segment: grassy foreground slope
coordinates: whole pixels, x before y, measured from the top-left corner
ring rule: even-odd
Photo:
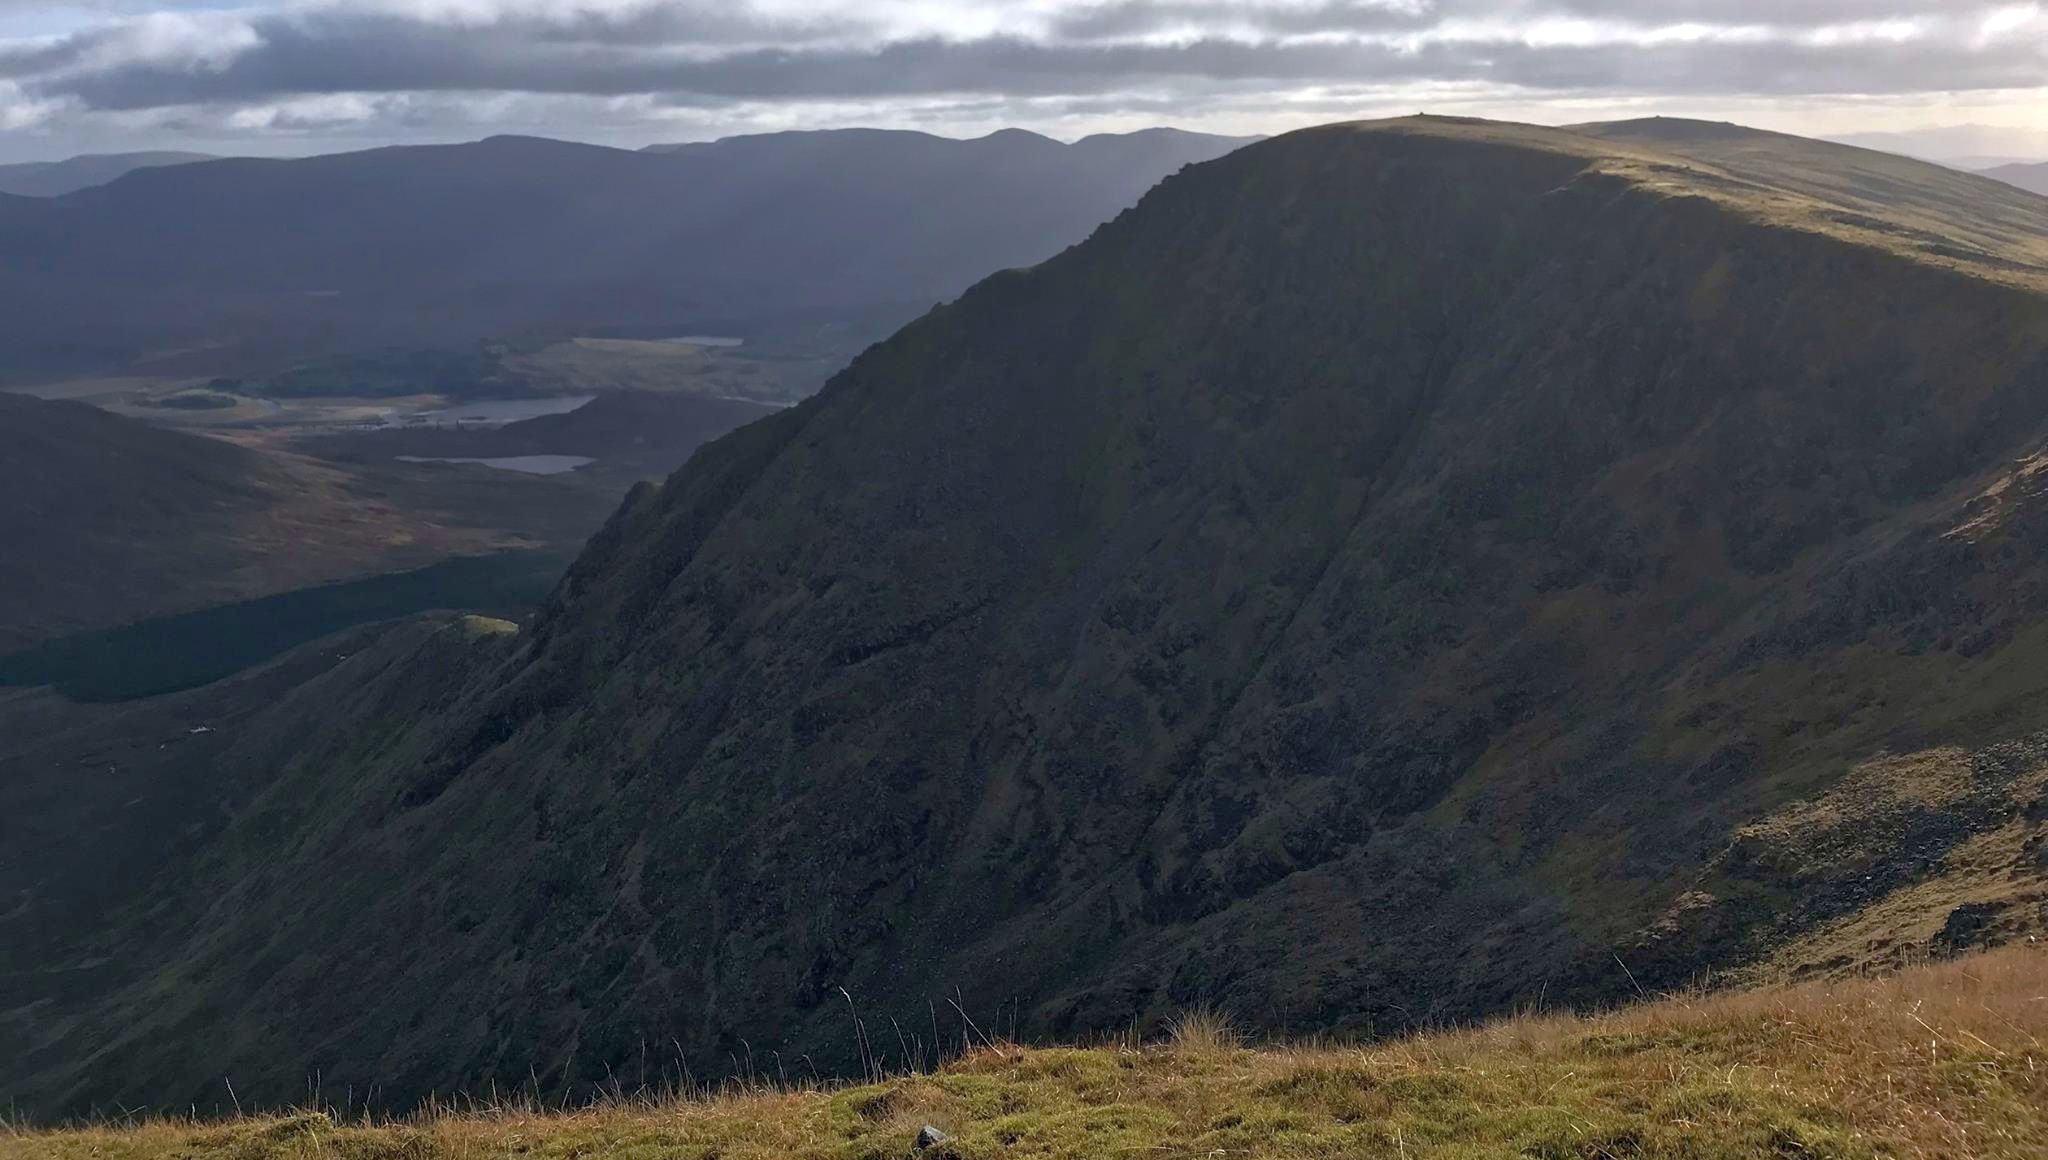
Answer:
[[[2048,954],[2025,946],[1870,980],[1650,1003],[1601,1017],[1530,1016],[1368,1047],[1238,1048],[1214,1021],[1191,1020],[1165,1044],[1039,1049],[989,1042],[939,1070],[838,1090],[791,1087],[770,1077],[704,1097],[616,1100],[553,1115],[524,1106],[465,1113],[430,1112],[396,1123],[342,1127],[322,1113],[0,1135],[0,1160],[481,1160],[510,1156],[604,1160],[909,1157],[924,1124],[952,1137],[922,1154],[934,1157],[1379,1156],[1430,1158],[2038,1157],[2048,1150]]]

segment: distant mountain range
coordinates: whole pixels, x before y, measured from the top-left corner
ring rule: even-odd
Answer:
[[[86,154],[59,161],[0,165],[0,193],[24,196],[51,197],[106,183],[136,169],[169,166],[214,159],[210,154],[166,151],[108,154]]]
[[[2048,195],[2048,162],[2040,163],[2002,165],[1981,171],[1987,176],[2039,194]]]
[[[513,333],[740,333],[834,323],[877,336],[996,269],[1039,262],[1084,237],[1178,167],[1232,151],[1242,140],[1161,130],[1064,144],[1020,130],[960,141],[917,133],[855,130],[759,136],[639,151],[508,136],[463,145],[392,148],[298,159],[231,159],[140,169],[109,183],[50,198],[0,197],[0,361],[17,377],[134,363],[216,371],[322,348],[454,344]]]
[[[638,486],[563,577],[527,631],[444,616],[360,632],[241,679],[0,746],[0,1089],[31,1113],[225,1105],[303,1102],[309,1079],[402,1105],[435,1092],[589,1094],[639,1074],[842,1073],[905,1059],[915,1027],[958,1043],[968,1017],[1026,1038],[1114,1033],[1206,1007],[1269,1030],[1371,1036],[1548,1004],[1606,1004],[1708,978],[1849,974],[2044,931],[2048,833],[2048,201],[1989,179],[1888,155],[1720,125],[1660,120],[1559,129],[1430,118],[1307,129],[1186,169],[1050,261],[993,275],[870,348],[815,396],[707,444],[662,486]],[[1089,151],[1014,137],[954,143],[822,137],[639,156],[525,141],[274,166],[219,163],[131,176],[191,224],[210,220],[164,186],[219,185],[220,262],[112,216],[99,196],[59,199],[146,251],[124,269],[216,287],[317,270],[343,295],[412,294],[376,266],[398,261],[440,294],[481,276],[566,266],[560,285],[629,287],[605,221],[624,214],[652,273],[768,311],[770,287],[835,310],[943,283],[990,220],[1047,244],[1080,210],[1031,215],[1051,164],[1073,182]],[[0,702],[0,738],[20,715],[74,712],[30,697]],[[282,205],[336,231],[295,238]],[[253,238],[299,256],[268,266]],[[663,204],[673,238],[641,230]]]

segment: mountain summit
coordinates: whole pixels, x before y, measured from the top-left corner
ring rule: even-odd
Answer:
[[[639,489],[569,572],[530,632],[414,647],[415,625],[327,676],[344,712],[252,714],[215,764],[222,813],[152,871],[136,902],[2,970],[0,1084],[33,1108],[214,1099],[224,1073],[246,1100],[292,1100],[311,1072],[404,1102],[435,1091],[599,1082],[667,1043],[702,1077],[747,1054],[851,1064],[854,1030],[1002,1011],[1022,1035],[1081,1034],[1211,1004],[1272,1029],[1373,1033],[1544,1003],[1600,1002],[1720,971],[1842,971],[2039,929],[2048,751],[2040,618],[2048,582],[2039,476],[2048,466],[2048,203],[1979,178],[1874,154],[1750,134],[1416,119],[1299,131],[1187,169],[1076,247],[1031,269],[996,275],[867,352],[815,398],[707,446],[663,487]]]

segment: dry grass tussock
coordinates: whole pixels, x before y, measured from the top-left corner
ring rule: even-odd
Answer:
[[[1169,1025],[1171,1047],[1176,1053],[1186,1056],[1214,1058],[1234,1052],[1244,1045],[1245,1037],[1227,1013],[1213,1008],[1200,1008],[1178,1015]]]
[[[2008,1157],[2048,1157],[2048,952],[2025,946],[1859,982],[1671,999],[1592,1018],[1534,1015],[1363,1048],[1240,1045],[1223,1019],[1191,1015],[1165,1045],[1080,1048],[983,1047],[937,1071],[833,1090],[743,1089],[685,1099],[623,1100],[552,1114],[520,1109],[434,1110],[395,1123],[343,1126],[320,1114],[0,1133],[0,1160],[480,1160],[515,1157],[653,1160],[911,1157],[918,1128],[934,1123],[953,1137],[926,1157],[1334,1157],[1465,1158]]]

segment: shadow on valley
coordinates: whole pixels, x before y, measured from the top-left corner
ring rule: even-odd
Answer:
[[[268,660],[292,648],[353,626],[434,609],[462,609],[522,620],[545,597],[571,557],[555,550],[530,550],[460,558],[412,571],[310,588],[116,628],[72,635],[0,658],[0,686],[52,686],[73,699],[87,701],[133,700],[205,685]]]

